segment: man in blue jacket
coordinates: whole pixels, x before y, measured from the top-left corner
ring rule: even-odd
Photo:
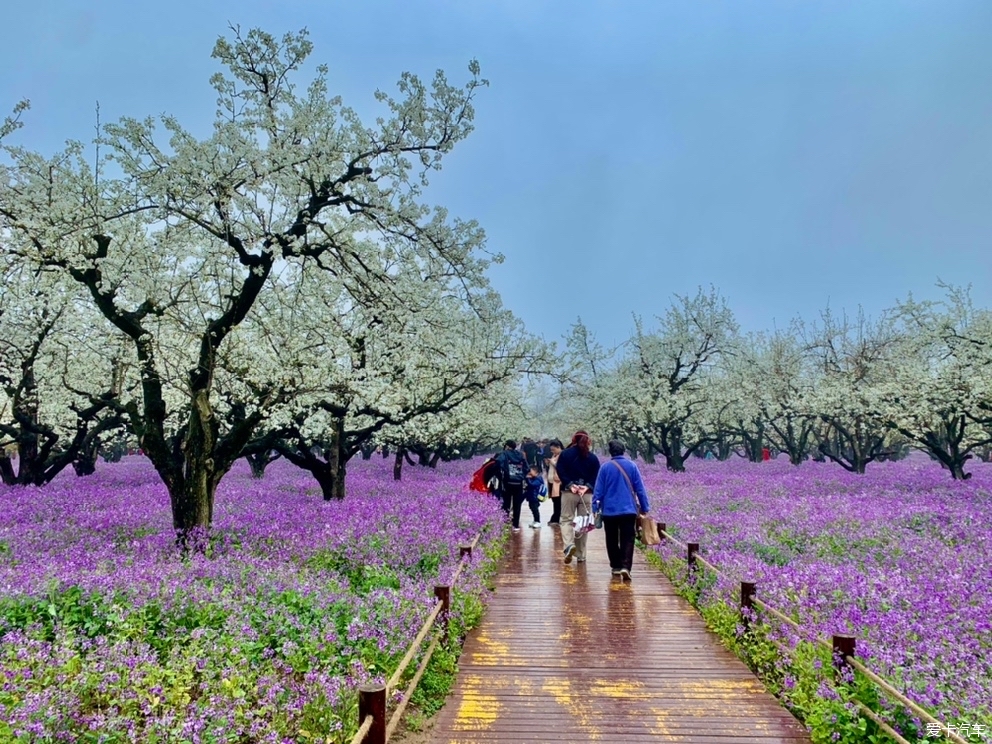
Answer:
[[[615,438],[608,443],[608,450],[612,459],[599,469],[594,488],[592,506],[593,511],[602,513],[606,545],[613,575],[620,577],[622,581],[631,581],[631,576],[637,513],[646,514],[650,509],[648,498],[640,473],[636,465],[625,456],[625,444]]]

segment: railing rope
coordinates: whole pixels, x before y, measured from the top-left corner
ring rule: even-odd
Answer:
[[[350,744],[385,744],[395,731],[412,696],[438,646],[448,636],[448,617],[450,610],[451,588],[460,576],[467,559],[471,560],[473,550],[481,537],[480,532],[470,544],[459,546],[459,565],[448,584],[434,586],[436,602],[414,640],[396,669],[385,685],[367,685],[359,688],[359,718],[361,724]],[[386,718],[387,698],[394,691],[428,635],[436,625],[440,630],[425,653],[415,673],[387,724]]]
[[[897,690],[888,682],[866,667],[859,660],[849,656],[846,660],[848,665],[868,678],[884,691],[915,713],[922,720],[943,727],[942,723],[924,709]],[[957,744],[968,744],[967,741],[952,731],[947,731],[944,736]]]
[[[389,721],[386,731],[386,741],[392,736],[398,726],[404,711],[414,692],[441,640],[441,636],[437,635],[433,640],[405,692],[403,697]]]
[[[858,671],[891,697],[913,712],[922,721],[946,728],[941,722],[855,658],[856,648],[856,638],[849,635],[834,635],[831,642],[818,638],[806,639],[832,653],[834,668],[841,679],[843,670]],[[799,623],[781,611],[755,597],[757,589],[756,583],[740,581],[740,608],[742,625],[746,633],[750,626],[750,612],[756,609],[773,616],[803,635],[803,628]],[[721,576],[726,576],[714,566],[700,556],[698,543],[683,543],[667,532],[667,523],[657,522],[659,535],[686,550],[689,579],[693,577],[697,565],[701,565]],[[859,701],[854,701],[859,710],[879,726],[882,730],[901,744],[910,743],[876,714]],[[952,730],[946,730],[945,737],[956,744],[969,744],[966,740]],[[791,653],[785,645],[769,638],[773,645],[785,654]]]
[[[427,635],[433,626],[436,619],[443,609],[443,602],[437,601],[427,619],[402,660],[387,683],[387,688],[390,692],[393,691],[405,672],[410,662],[422,644]]]

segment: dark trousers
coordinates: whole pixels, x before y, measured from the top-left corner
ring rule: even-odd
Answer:
[[[549,524],[560,524],[561,508],[561,497],[551,498],[553,509]]]
[[[539,497],[534,493],[527,495],[526,500],[529,506],[535,523],[540,523],[540,504]]]
[[[615,570],[626,569],[631,571],[635,542],[636,514],[618,516],[603,516],[603,524],[607,550],[611,568]]]
[[[506,484],[503,489],[503,500],[502,507],[504,511],[509,514],[512,508],[512,527],[519,528],[520,513],[524,499],[523,490],[523,484]]]

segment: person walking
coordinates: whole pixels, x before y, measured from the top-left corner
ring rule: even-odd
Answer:
[[[533,519],[531,527],[535,529],[541,529],[540,514],[540,503],[547,494],[545,482],[537,466],[531,466],[528,472],[524,488],[524,500],[529,504]]]
[[[528,468],[539,466],[539,446],[535,441],[528,437],[524,437],[521,442],[520,449],[526,460]]]
[[[550,441],[548,445],[548,457],[544,460],[547,468],[546,474],[548,495],[552,503],[552,515],[548,521],[549,525],[560,525],[561,507],[561,482],[557,473],[556,464],[559,456],[563,450],[562,442],[556,438]]]
[[[524,498],[524,489],[527,467],[524,456],[516,449],[517,445],[514,440],[506,440],[503,451],[497,456],[496,460],[499,466],[503,502],[502,507],[505,513],[512,514],[512,530],[517,533],[520,529],[519,521],[521,509]]]
[[[593,488],[600,470],[599,460],[591,450],[592,444],[590,437],[585,431],[580,430],[574,434],[568,447],[564,449],[558,457],[555,468],[561,484],[561,503],[560,528],[564,544],[564,563],[569,564],[574,556],[578,562],[585,562],[587,534],[576,535],[573,522],[576,516],[590,515],[591,501],[593,494]]]
[[[635,463],[626,457],[624,443],[616,438],[607,443],[611,460],[600,468],[594,487],[592,506],[593,512],[602,514],[607,551],[613,575],[630,582],[633,556],[637,514],[647,514],[651,508],[640,472]]]

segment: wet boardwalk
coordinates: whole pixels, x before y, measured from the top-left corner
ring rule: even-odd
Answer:
[[[539,531],[526,527],[513,535],[494,598],[481,624],[469,635],[460,661],[457,685],[434,726],[433,741],[439,744],[498,742],[614,742],[665,741],[704,744],[810,742],[802,726],[768,693],[743,663],[722,647],[688,603],[676,596],[669,582],[636,552],[632,585],[611,577],[601,530],[589,535],[588,563],[564,565],[561,558],[562,543],[558,530],[545,526]]]

